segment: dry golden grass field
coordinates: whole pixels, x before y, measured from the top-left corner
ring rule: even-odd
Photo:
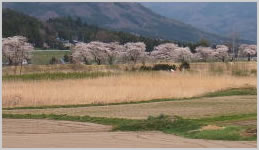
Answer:
[[[78,104],[105,103],[139,101],[163,98],[184,98],[202,95],[206,93],[229,88],[248,87],[256,87],[257,80],[256,75],[242,75],[243,72],[249,72],[253,69],[256,69],[256,63],[223,64],[225,63],[211,64],[202,63],[200,64],[196,64],[190,72],[154,72],[125,72],[119,75],[113,76],[102,77],[91,79],[77,79],[55,80],[24,81],[20,80],[8,81],[3,81],[2,92],[2,101],[3,107],[30,106],[55,105]],[[231,74],[233,71],[237,71],[238,76]]]

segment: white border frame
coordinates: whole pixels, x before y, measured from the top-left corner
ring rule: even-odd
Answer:
[[[259,6],[258,1],[259,0],[2,0],[0,4],[1,12],[2,15],[2,2],[257,2],[257,10]],[[259,43],[258,34],[259,36],[258,25],[259,27],[258,22],[259,17],[258,14],[258,9],[257,12],[257,49],[259,48],[258,43]],[[0,90],[1,99],[1,107],[0,105],[1,111],[1,116],[2,116],[2,78],[0,79],[1,87],[0,85],[1,91]],[[1,38],[0,45],[2,48],[2,16],[1,14],[0,19],[1,23],[0,28],[1,26],[0,30]],[[1,75],[2,77],[2,52],[0,55],[0,65],[1,63],[0,69]],[[106,149],[109,150],[113,150],[114,148],[94,148],[98,150],[102,150]],[[246,148],[228,148],[230,150],[242,149],[246,150]],[[0,143],[1,149],[5,149],[6,148],[2,148],[2,134],[1,135],[1,141]],[[154,150],[161,149],[163,148],[149,148],[147,149]],[[131,148],[115,148],[117,149],[133,149]],[[145,148],[134,148],[138,150],[142,150]],[[194,148],[198,150],[202,150],[205,148]],[[257,115],[258,113],[258,107],[259,105],[257,101],[257,103]],[[181,150],[189,149],[191,148],[181,148]],[[210,148],[208,149],[214,150],[219,148]],[[258,149],[256,148],[249,148],[252,150]],[[0,131],[2,132],[2,124],[1,125]],[[257,117],[257,127],[259,122]],[[27,150],[27,148],[20,148],[18,149],[23,149]],[[73,148],[63,148],[66,149],[75,149]],[[92,148],[83,148],[85,149],[94,149]],[[257,78],[258,80],[259,75],[257,73]],[[0,116],[0,121],[2,122],[2,117],[1,118]],[[40,148],[31,148],[34,149],[42,149]],[[180,149],[178,148],[169,148],[172,149]],[[257,64],[257,69],[258,71],[259,67]],[[257,58],[257,62],[259,60],[258,56]],[[257,79],[257,84],[257,86],[259,82]],[[257,89],[257,94],[259,91],[257,87]],[[257,148],[258,146],[258,139],[257,141]],[[220,149],[228,149],[226,148],[221,148]],[[53,148],[48,148],[51,149],[55,149]],[[257,96],[257,100],[258,102],[258,98]],[[257,133],[259,133],[258,130]],[[78,148],[81,149],[83,149],[82,148]]]

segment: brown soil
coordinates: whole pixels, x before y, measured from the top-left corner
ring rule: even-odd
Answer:
[[[98,124],[90,123],[75,122],[67,121],[44,120],[23,119],[22,120],[16,119],[3,119],[3,133],[12,134],[40,134],[61,133],[72,133],[93,132],[106,132],[111,130],[112,128],[111,126],[107,126]]]
[[[256,148],[256,141],[219,141],[195,139],[188,139],[169,134],[165,134],[160,132],[110,132],[111,127],[89,123],[82,123],[66,121],[40,120],[16,119],[3,119],[3,147],[6,148],[66,148],[167,148],[209,148],[207,147],[215,148],[219,147],[230,148]]]

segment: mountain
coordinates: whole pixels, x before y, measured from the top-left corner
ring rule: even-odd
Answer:
[[[172,42],[168,41],[139,36],[128,33],[123,32],[111,31],[106,29],[100,28],[96,26],[87,24],[82,22],[80,18],[65,17],[51,18],[45,21],[41,21],[33,17],[24,14],[20,12],[12,11],[14,10],[4,8],[2,13],[2,17],[3,37],[8,37],[17,35],[21,35],[27,37],[30,43],[32,43],[35,47],[43,49],[47,43],[52,49],[65,49],[64,45],[61,43],[65,43],[69,41],[72,42],[75,40],[86,42],[96,41],[109,42],[118,42],[122,44],[129,42],[145,42],[147,51],[153,50],[153,47],[166,42]],[[182,43],[177,43],[181,46]]]
[[[3,2],[3,8],[10,8],[24,13],[33,16],[42,20],[46,20],[50,18],[65,16],[71,16],[72,18],[79,17],[85,22],[89,24],[94,24],[99,26],[105,28],[121,31],[124,31],[140,35],[148,36],[163,39],[173,40],[180,41],[191,41],[196,42],[202,39],[206,39],[212,42],[221,42],[227,40],[226,38],[213,34],[202,31],[189,25],[173,19],[169,19],[153,12],[149,9],[143,6],[139,3],[129,3],[93,2],[75,2],[77,3],[69,2],[66,3],[64,2],[49,3],[45,2],[42,3],[38,2]]]
[[[33,17],[28,16],[21,13],[16,12],[9,9],[3,9],[2,14],[2,34],[3,38],[18,35],[22,35],[28,38],[30,43],[32,43],[36,46],[38,47],[42,46],[44,42],[48,39],[52,41],[55,40],[55,33],[53,32],[48,32],[51,30],[47,30],[47,26],[45,26],[42,22],[37,19]]]
[[[173,2],[155,3],[149,2],[144,2],[140,4],[163,16],[176,19],[182,21],[207,32],[215,33],[219,35],[228,36],[233,32],[238,32],[241,38],[253,41],[256,41],[257,33],[257,6],[256,2],[187,2],[189,3]]]

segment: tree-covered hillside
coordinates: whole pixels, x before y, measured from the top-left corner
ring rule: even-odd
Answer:
[[[102,28],[109,29],[142,35],[154,38],[166,39],[171,40],[190,42],[197,42],[201,39],[206,39],[213,43],[220,43],[228,40],[227,38],[217,35],[205,32],[193,27],[194,26],[189,25],[177,20],[164,17],[153,12],[149,9],[143,6],[139,3],[129,2],[122,3],[116,2],[115,3],[109,2],[57,2],[59,3],[51,2],[52,3],[46,2],[18,2],[5,2],[3,4],[3,8],[9,8],[26,14],[37,18],[43,20],[48,20],[49,18],[66,17],[66,16],[79,17],[85,22],[89,24],[97,25]]]
[[[35,18],[25,15],[21,13],[16,12],[9,9],[4,9],[3,12],[2,17],[3,17],[2,21],[3,27],[3,37],[7,37],[17,35],[21,35],[26,36],[29,40],[30,43],[33,43],[38,47],[42,46],[44,41],[46,38],[48,34],[48,33],[45,32],[47,31],[42,23]]]
[[[70,17],[62,17],[60,18],[50,19],[46,22],[50,25],[54,28],[55,28],[60,38],[70,40],[68,41],[76,40],[86,42],[96,41],[109,42],[118,42],[122,44],[129,42],[144,42],[147,46],[147,50],[150,51],[152,50],[154,46],[165,42],[169,42],[170,41],[155,39],[149,38],[142,36],[135,35],[123,32],[113,31],[104,29],[93,25],[89,25],[83,22],[82,21],[79,17],[74,18]]]
[[[150,51],[152,50],[154,46],[168,41],[150,38],[123,32],[107,30],[93,25],[89,25],[84,22],[78,17],[63,17],[52,19],[46,21],[40,21],[33,17],[28,16],[24,14],[8,9],[3,9],[3,37],[6,37],[18,35],[22,35],[28,38],[30,43],[34,44],[38,48],[43,48],[45,43],[51,47],[49,48],[60,49],[64,49],[63,45],[58,39],[68,40],[71,42],[74,40],[86,42],[94,41],[111,42],[117,41],[123,44],[127,42],[144,42],[147,46],[147,50]]]

